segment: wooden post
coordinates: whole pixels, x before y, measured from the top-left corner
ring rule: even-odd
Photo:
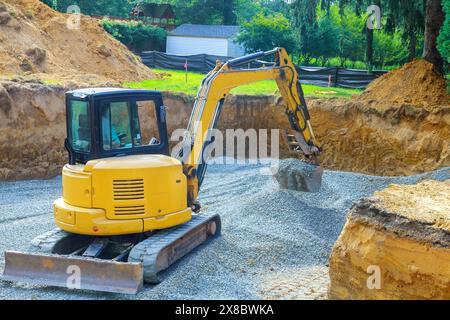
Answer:
[[[338,87],[338,83],[339,71],[339,67],[336,67],[335,78],[334,83],[334,87]]]

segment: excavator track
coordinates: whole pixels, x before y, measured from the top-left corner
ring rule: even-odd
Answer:
[[[157,274],[171,265],[211,237],[218,236],[221,230],[221,221],[219,215],[210,216],[194,215],[190,221],[180,226],[160,231],[139,243],[132,249],[128,258],[128,262],[141,262],[144,266],[144,282],[155,284],[161,282]]]
[[[69,244],[71,247],[87,245],[90,240],[90,236],[86,236],[71,234],[62,230],[57,228],[40,235],[31,241],[30,250],[34,252],[46,253],[50,254],[55,253],[63,254],[63,252],[56,252],[59,251],[70,251]],[[76,240],[76,244],[75,242],[70,243],[71,240]]]
[[[8,281],[13,281],[70,288],[68,282],[74,265],[79,268],[81,276],[79,286],[73,288],[108,292],[134,294],[142,290],[144,282],[155,284],[161,282],[157,274],[164,270],[208,239],[220,234],[221,222],[219,215],[207,216],[194,215],[190,221],[182,225],[168,229],[151,233],[126,236],[118,239],[114,237],[96,237],[72,234],[59,229],[55,229],[43,234],[32,240],[29,253],[10,251],[5,251],[5,268],[2,279]],[[111,248],[117,248],[111,256]]]

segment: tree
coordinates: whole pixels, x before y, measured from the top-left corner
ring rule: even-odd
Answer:
[[[101,22],[105,30],[128,47],[131,51],[140,52],[146,50],[163,50],[165,46],[166,31],[163,29],[155,26],[143,24],[141,21],[119,21],[104,19]]]
[[[443,4],[443,8],[445,13],[445,21],[441,29],[440,34],[438,38],[438,48],[442,56],[442,57],[446,58],[448,63],[450,63],[450,0],[444,0]]]
[[[424,8],[423,1],[399,0],[339,0],[342,12],[346,7],[351,9],[359,16],[367,6],[374,4],[380,7],[383,19],[383,31],[393,35],[399,31],[408,47],[409,53],[408,61],[412,61],[417,55],[417,49],[420,45],[417,40],[423,32],[424,28]],[[374,41],[376,34],[382,31],[365,28],[364,32],[366,35],[366,51],[365,55],[367,64],[369,69],[371,68],[374,52]]]
[[[380,69],[384,69],[386,65],[395,65],[405,63],[408,59],[408,49],[403,45],[404,40],[400,31],[390,34],[383,32],[374,32],[374,55],[373,60],[374,66]]]
[[[235,25],[237,21],[237,18],[235,14],[235,0],[223,0],[223,24],[226,25]]]
[[[310,61],[312,57],[312,50],[310,49],[313,45],[318,32],[317,13],[317,7],[319,3],[319,0],[296,0],[292,6],[293,24],[296,29],[298,40],[298,45],[300,53],[304,58],[306,63]]]
[[[341,16],[340,23],[339,46],[338,54],[341,66],[345,66],[345,63],[349,60],[354,61],[363,60],[364,54],[365,43],[368,44],[364,40],[364,35],[362,31],[365,25],[366,19],[356,14],[347,8]]]
[[[90,0],[46,0],[43,2],[54,8],[61,12],[66,12],[69,7],[73,5],[77,5],[80,9],[82,14],[91,15],[104,15],[124,17],[128,16],[132,8],[132,3],[128,0],[98,0],[94,1]]]
[[[234,11],[237,18],[237,22],[240,26],[245,22],[249,22],[256,14],[261,13],[267,16],[272,14],[280,13],[289,19],[290,15],[290,5],[284,0],[235,0],[235,6]]]
[[[442,74],[444,73],[443,67],[444,61],[437,48],[437,38],[444,21],[444,14],[441,2],[441,0],[427,0],[426,5],[425,33],[424,50],[423,56],[425,60],[429,61],[435,66],[436,70]]]
[[[307,56],[303,56],[304,62],[309,63],[308,59],[313,56],[321,66],[325,66],[330,58],[336,57],[338,51],[339,41],[339,28],[340,20],[337,7],[333,7],[333,11],[325,7],[324,9],[320,8],[316,12],[317,26],[309,36],[309,44],[303,53],[304,55],[307,50]]]
[[[273,49],[275,47],[283,47],[290,52],[295,51],[295,40],[292,34],[292,30],[288,19],[280,13],[273,15],[266,16],[261,13],[255,15],[252,20],[243,24],[241,28],[241,31],[238,36],[237,41],[243,45],[247,52],[266,51]]]
[[[177,17],[177,23],[181,24],[185,23],[200,24],[226,24],[231,25],[236,24],[236,14],[235,16],[236,5],[235,0],[133,0],[134,3],[144,2],[153,3],[170,3],[174,8],[175,13]]]
[[[322,14],[318,19],[318,27],[316,33],[314,37],[313,45],[311,49],[313,55],[315,55],[321,62],[321,66],[325,66],[328,60],[336,56],[339,49],[339,27],[335,20],[328,14]]]
[[[251,20],[257,13],[262,13],[263,9],[261,5],[258,1],[250,0],[240,0],[236,2],[235,10],[237,19],[237,23],[240,25]]]
[[[398,30],[400,30],[404,39],[408,45],[408,61],[411,61],[416,58],[417,54],[418,38],[420,34],[423,34],[424,30],[424,13],[425,15],[423,1],[397,0],[383,0],[387,15],[386,30],[388,33],[392,34]]]
[[[365,58],[366,66],[369,71],[372,71],[374,62],[374,42],[375,32],[374,28],[369,28],[368,23],[369,19],[373,19],[371,15],[364,15],[364,8],[369,8],[369,6],[374,5],[382,9],[382,5],[381,0],[353,0],[348,1],[340,1],[341,5],[341,13],[344,13],[345,4],[348,3],[348,6],[353,7],[354,13],[358,16],[363,16],[365,20],[361,30],[365,36]],[[379,21],[372,21],[378,25]],[[381,26],[377,26],[378,29]]]

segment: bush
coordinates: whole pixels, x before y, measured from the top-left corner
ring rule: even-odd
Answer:
[[[137,52],[148,50],[164,51],[165,47],[166,31],[159,27],[144,24],[140,21],[119,21],[107,19],[103,19],[101,22],[105,30],[125,45],[131,50]]]
[[[237,41],[243,45],[247,52],[266,51],[273,49],[275,47],[284,47],[289,52],[293,52],[295,48],[295,39],[289,22],[287,18],[281,14],[265,16],[260,13],[255,15],[251,21],[244,23],[238,36]]]

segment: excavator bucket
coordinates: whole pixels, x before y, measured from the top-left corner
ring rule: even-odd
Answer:
[[[281,162],[277,171],[274,176],[281,188],[288,189],[296,191],[316,193],[319,192],[322,184],[322,178],[324,171],[323,167],[320,165],[316,155],[311,148],[305,141],[303,137],[299,132],[295,132],[291,136],[286,129],[283,133],[284,138],[291,152],[304,155],[309,155],[309,160],[307,161],[292,159]],[[315,148],[317,153],[318,148]]]
[[[21,282],[39,285],[62,287],[70,289],[81,289],[115,293],[131,294],[135,294],[143,289],[143,267],[141,263],[127,263],[91,258],[86,258],[46,254],[23,253],[12,251],[5,251],[5,267],[2,279],[8,281]]]
[[[290,159],[282,162],[274,176],[281,188],[297,191],[315,193],[319,192],[322,184],[322,178],[324,170],[322,166],[319,166],[295,159]]]
[[[322,185],[322,180],[324,169],[322,166],[319,166],[313,165],[313,169],[310,171],[304,172],[302,175],[303,179],[303,183],[301,189],[306,192],[310,192],[315,193],[319,192]]]

